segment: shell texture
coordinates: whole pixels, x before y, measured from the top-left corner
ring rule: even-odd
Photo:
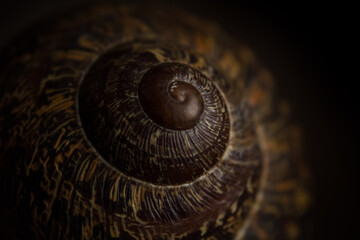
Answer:
[[[306,196],[301,185],[301,168],[297,161],[298,147],[298,131],[287,122],[288,106],[275,100],[272,76],[257,64],[251,51],[234,41],[215,24],[204,21],[179,10],[104,4],[93,6],[48,23],[7,50],[9,57],[0,69],[0,164],[1,196],[6,196],[1,209],[2,226],[0,234],[9,239],[256,239],[297,239],[300,230],[296,220],[306,206]]]

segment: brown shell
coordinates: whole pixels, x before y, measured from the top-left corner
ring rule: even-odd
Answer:
[[[1,209],[1,234],[9,239],[297,239],[300,230],[297,221],[307,202],[307,196],[302,187],[300,167],[296,161],[298,152],[298,131],[287,122],[288,105],[275,101],[272,76],[257,65],[250,50],[233,41],[213,23],[206,22],[179,10],[102,4],[94,6],[49,23],[7,51],[12,55],[0,71],[0,165],[1,195],[6,200]],[[145,93],[136,94],[142,79],[156,80],[159,73],[175,78],[203,102],[198,114],[188,123],[171,112],[172,118],[156,113],[152,105],[157,103],[161,112],[169,108],[160,97],[145,105],[153,95],[145,92],[153,83],[144,84]],[[151,91],[157,92],[157,85]]]

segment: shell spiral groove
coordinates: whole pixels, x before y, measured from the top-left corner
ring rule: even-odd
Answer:
[[[297,239],[299,232],[297,220],[306,207],[307,198],[302,186],[302,172],[297,161],[297,133],[286,120],[287,106],[275,101],[273,83],[269,73],[257,65],[251,51],[231,39],[214,24],[205,22],[182,11],[141,8],[128,5],[116,5],[100,4],[54,21],[8,50],[12,60],[0,68],[0,194],[7,197],[1,211],[2,223],[0,236],[12,239]]]
[[[105,54],[91,67],[82,84],[79,94],[79,110],[83,128],[89,139],[104,158],[124,173],[154,184],[179,184],[189,182],[204,174],[220,161],[228,141],[229,135],[229,117],[223,98],[220,93],[207,77],[197,70],[180,62],[187,61],[173,56],[187,53],[170,46],[162,48],[153,43],[132,43],[111,50]],[[176,100],[182,96],[174,96],[174,90],[181,91],[184,99]]]

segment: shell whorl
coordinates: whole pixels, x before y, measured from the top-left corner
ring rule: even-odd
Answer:
[[[182,53],[186,56],[190,54],[173,46],[158,46],[154,43],[132,43],[110,50],[101,56],[92,66],[85,77],[79,92],[79,112],[84,130],[88,138],[102,156],[116,168],[128,175],[151,183],[165,185],[169,184],[174,185],[189,182],[205,174],[220,161],[228,142],[229,136],[229,116],[224,99],[217,88],[208,77],[186,63],[186,59],[177,57]]]
[[[251,51],[233,41],[213,23],[205,22],[182,11],[144,8],[122,5],[100,4],[50,23],[35,35],[27,36],[16,53],[9,49],[13,59],[0,70],[0,194],[8,197],[0,212],[5,224],[0,230],[17,239],[250,239],[296,239],[297,231],[296,219],[302,196],[298,191],[299,181],[294,155],[293,134],[288,129],[288,123],[284,117],[286,107],[278,107],[274,99],[272,77],[256,64]]]

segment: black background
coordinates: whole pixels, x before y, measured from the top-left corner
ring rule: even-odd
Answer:
[[[356,25],[355,6],[344,2],[340,5],[327,2],[290,1],[286,2],[234,1],[186,1],[171,2],[207,19],[217,22],[230,34],[253,49],[259,61],[272,72],[276,79],[280,97],[291,102],[294,122],[302,127],[303,133],[304,158],[312,170],[314,178],[312,188],[314,201],[313,206],[304,219],[304,239],[359,239],[360,235],[357,230],[359,215],[358,204],[360,199],[355,195],[359,188],[358,162],[359,130],[358,123],[359,119],[358,100],[359,90],[356,84],[358,80],[357,70],[358,58],[354,36],[359,29]],[[82,4],[88,4],[95,1],[77,0],[50,1],[40,0],[19,0],[0,3],[0,49],[10,43],[25,28],[47,17],[64,12]],[[139,5],[145,1],[136,1]]]

